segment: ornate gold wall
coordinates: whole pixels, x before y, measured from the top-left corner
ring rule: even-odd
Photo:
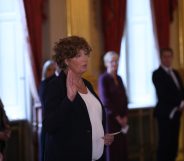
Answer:
[[[182,77],[184,81],[184,0],[179,0],[178,3],[179,1],[178,10],[178,39],[179,45],[178,43],[179,49],[179,53],[178,55],[179,59],[179,63],[178,61],[179,66],[178,67],[182,76]],[[181,127],[179,149],[179,154],[177,160],[178,161],[183,161],[184,159],[184,113],[181,119]]]

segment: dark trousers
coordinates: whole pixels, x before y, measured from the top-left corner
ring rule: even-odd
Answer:
[[[45,149],[45,144],[46,134],[43,127],[41,129],[40,137],[39,142],[40,140],[39,154],[39,161],[44,161]]]
[[[172,120],[166,119],[158,119],[157,118],[159,139],[158,142],[157,157],[157,161],[175,161],[177,156],[178,148],[179,129],[180,127],[180,119],[179,117],[177,118],[173,118]]]

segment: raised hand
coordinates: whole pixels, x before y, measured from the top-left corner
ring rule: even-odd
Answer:
[[[75,76],[73,72],[69,69],[67,75],[66,83],[67,91],[67,96],[70,101],[73,101],[77,93],[77,88],[75,82]]]

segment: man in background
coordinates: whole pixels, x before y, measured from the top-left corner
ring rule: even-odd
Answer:
[[[181,112],[183,111],[184,107],[184,90],[183,86],[182,81],[177,71],[172,68],[173,54],[173,53],[172,49],[168,48],[163,48],[165,49],[161,49],[160,54],[161,64],[159,68],[153,72],[153,74],[152,79],[155,87],[158,100],[154,113],[157,120],[158,128],[158,133],[159,137],[158,139],[157,160],[160,161],[175,161],[177,156],[178,148],[178,140],[179,136],[180,120]]]

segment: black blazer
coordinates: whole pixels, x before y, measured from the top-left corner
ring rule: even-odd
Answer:
[[[158,100],[155,110],[155,116],[159,118],[169,118],[169,115],[173,108],[178,107],[183,99],[184,99],[184,90],[181,78],[176,70],[173,70],[174,73],[177,79],[180,86],[180,89],[178,89],[176,85],[170,75],[161,67],[158,68],[158,69],[153,72],[153,74],[152,79],[155,86],[156,91]],[[182,114],[178,111],[175,116],[176,117],[178,117]]]
[[[56,75],[54,74],[48,78],[46,78],[46,79],[41,81],[38,91],[39,96],[41,103],[42,107],[42,111],[44,107],[43,106],[43,96],[48,85],[47,85],[52,79],[56,77]]]
[[[92,129],[88,113],[87,108],[85,103],[78,93],[72,103],[67,97],[66,84],[66,76],[62,71],[59,76],[54,78],[49,82],[48,86],[45,91],[44,98],[44,105],[45,109],[44,116],[43,126],[47,134],[46,139],[46,144],[45,161],[92,161]],[[100,101],[93,89],[91,85],[88,81],[84,79],[84,83],[99,101]],[[104,109],[103,112],[103,125],[105,125],[104,114]],[[101,161],[104,159],[104,154],[100,160]]]
[[[3,132],[8,129],[7,128],[6,126],[9,125],[10,127],[10,123],[8,118],[4,109],[4,106],[1,100],[0,98],[0,132]],[[6,144],[6,141],[2,140],[0,140],[0,152],[3,153],[4,153],[5,148]]]

